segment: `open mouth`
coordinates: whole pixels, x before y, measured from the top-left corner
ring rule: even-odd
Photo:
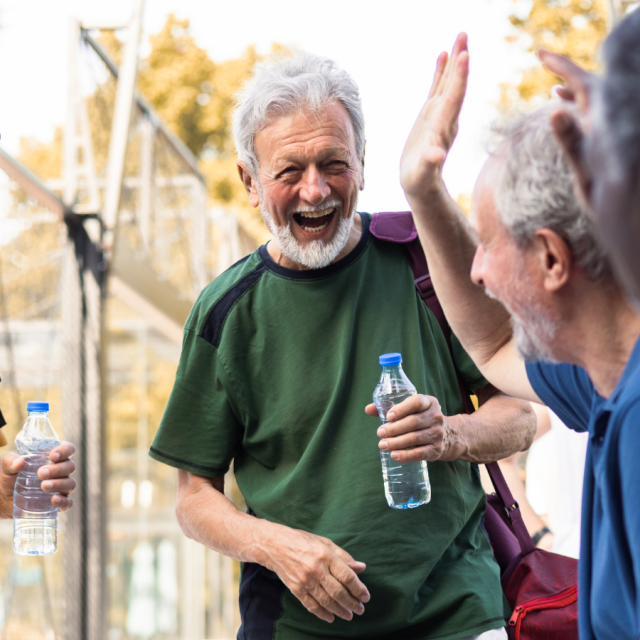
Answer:
[[[320,233],[328,227],[332,220],[337,210],[335,206],[327,209],[315,212],[299,212],[293,214],[293,218],[298,225],[305,231],[309,233]]]

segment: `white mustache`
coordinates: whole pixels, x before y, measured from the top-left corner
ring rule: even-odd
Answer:
[[[323,211],[327,209],[336,208],[341,207],[342,203],[337,200],[332,200],[316,206],[299,206],[294,209],[289,211],[287,215],[292,216],[298,213],[315,213]]]

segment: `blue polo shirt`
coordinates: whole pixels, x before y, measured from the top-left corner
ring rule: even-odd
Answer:
[[[527,363],[528,378],[537,394],[571,429],[590,432],[586,462],[583,495],[579,576],[579,623],[581,640],[613,638],[617,640],[636,639],[640,638],[640,340],[638,340],[622,376],[610,397],[606,399],[597,393],[586,372],[580,368],[569,364]]]

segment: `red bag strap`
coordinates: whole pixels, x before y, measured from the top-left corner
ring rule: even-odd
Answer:
[[[411,212],[379,213],[373,214],[369,232],[375,237],[381,240],[396,243],[405,244],[409,255],[409,263],[413,274],[416,288],[421,298],[436,318],[452,355],[451,330],[445,316],[432,283],[425,254],[419,241]],[[523,555],[535,550],[535,546],[525,526],[519,507],[508,486],[497,462],[492,462],[485,465],[497,494],[508,514]],[[471,413],[475,410],[471,401],[470,393],[456,367],[457,380],[463,405],[466,413]]]

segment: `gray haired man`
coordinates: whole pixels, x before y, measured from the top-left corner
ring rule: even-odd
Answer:
[[[364,185],[364,125],[357,85],[330,60],[303,53],[262,67],[244,89],[234,119],[239,171],[252,205],[258,207],[275,238],[216,279],[202,293],[186,323],[182,355],[174,387],[150,455],[178,469],[177,517],[186,535],[243,563],[240,588],[241,638],[252,640],[327,638],[417,638],[505,637],[503,601],[497,566],[481,522],[486,502],[475,463],[494,460],[529,446],[536,426],[529,404],[504,397],[488,386],[454,337],[451,355],[435,318],[418,297],[404,247],[376,240],[369,232],[370,215],[356,212],[357,195]],[[379,448],[399,462],[428,459],[433,498],[428,505],[406,510],[389,509],[384,495]],[[396,350],[403,354],[406,373],[421,393],[398,405],[387,433],[376,431],[375,409],[368,405],[379,375],[378,356]],[[233,460],[237,481],[249,508],[245,514],[224,496],[224,476]],[[456,378],[456,367],[482,404],[474,416],[464,416]]]
[[[640,619],[640,465],[640,320],[610,271],[591,219],[582,211],[573,190],[572,172],[551,127],[550,115],[555,107],[548,107],[503,126],[502,141],[486,163],[476,184],[470,227],[447,193],[441,178],[442,167],[457,131],[457,121],[465,94],[469,59],[464,33],[457,40],[450,61],[445,53],[439,60],[432,91],[409,136],[401,162],[401,177],[429,262],[433,281],[451,326],[485,377],[505,394],[547,404],[570,428],[590,433],[583,492],[579,597],[580,638],[637,639]]]

